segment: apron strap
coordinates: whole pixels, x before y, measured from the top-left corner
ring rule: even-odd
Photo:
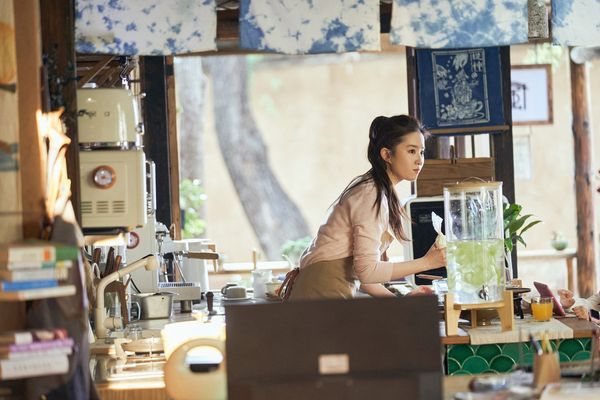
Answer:
[[[282,302],[288,300],[289,296],[290,297],[293,285],[300,271],[301,270],[297,267],[287,273],[283,282],[279,288],[277,289],[276,294],[281,298]]]

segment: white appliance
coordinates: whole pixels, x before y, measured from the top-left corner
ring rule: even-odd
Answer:
[[[77,91],[78,127],[78,140],[81,147],[88,148],[95,148],[118,147],[124,149],[140,146],[143,127],[140,116],[140,108],[136,97],[130,90],[117,88],[108,88],[88,89],[84,88]]]
[[[162,239],[160,252],[172,252],[172,242],[168,233],[167,227],[163,224],[155,220],[155,216],[153,213],[148,215],[146,224],[140,228],[133,230],[128,233],[128,241],[126,253],[126,259],[133,261],[137,260],[149,254],[159,254],[157,235]],[[155,271],[149,272],[140,270],[132,273],[132,280],[137,288],[143,293],[151,293],[157,291],[159,279],[158,276],[159,272]]]
[[[126,89],[83,89],[77,90],[78,122],[78,138],[80,149],[80,176],[82,228],[122,228],[129,230],[142,226],[146,223],[146,182],[145,155],[140,145],[143,128],[140,117],[140,109],[136,96]]]
[[[147,219],[146,202],[145,156],[142,149],[125,150],[97,150],[80,152],[80,177],[82,228],[106,228],[121,227],[129,229],[144,225]]]

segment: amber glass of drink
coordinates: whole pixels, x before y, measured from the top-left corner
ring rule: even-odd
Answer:
[[[547,321],[551,320],[552,316],[553,305],[551,297],[533,297],[531,304],[531,309],[533,317],[537,321]]]

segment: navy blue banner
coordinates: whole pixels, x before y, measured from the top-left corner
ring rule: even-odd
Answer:
[[[420,113],[419,117],[429,130],[456,128],[461,133],[467,133],[472,128],[505,126],[503,104],[501,66],[499,47],[487,47],[483,48],[434,50],[422,49],[417,50],[417,61]]]

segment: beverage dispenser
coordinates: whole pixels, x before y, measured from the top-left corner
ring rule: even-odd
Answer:
[[[505,287],[503,210],[502,203],[502,182],[468,182],[444,186],[444,207],[447,247],[448,292],[453,294],[455,304],[472,304],[496,302],[502,300]]]

